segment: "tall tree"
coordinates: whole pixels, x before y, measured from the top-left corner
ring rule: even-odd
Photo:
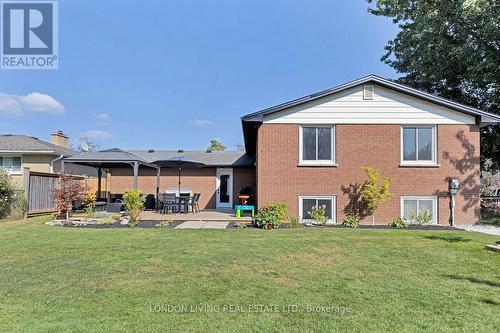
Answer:
[[[381,60],[404,75],[397,81],[489,112],[500,114],[500,19],[500,1],[494,0],[366,0],[375,5],[368,9],[373,15],[391,17],[401,30],[394,39],[388,42]],[[482,129],[481,152],[481,160],[491,159],[496,169],[500,169],[500,126],[495,125]]]
[[[212,139],[210,142],[210,145],[207,150],[210,151],[224,151],[226,148],[226,146],[221,143],[221,142],[216,139]]]

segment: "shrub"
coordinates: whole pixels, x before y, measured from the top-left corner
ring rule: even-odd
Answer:
[[[126,192],[123,196],[124,202],[125,207],[130,218],[129,226],[136,226],[137,222],[142,210],[145,202],[145,198],[139,190],[135,189]]]
[[[14,195],[14,199],[11,205],[10,214],[12,217],[19,218],[24,218],[26,215],[28,211],[28,201],[23,191],[19,190],[21,191],[16,191]]]
[[[54,193],[55,201],[56,199],[57,208],[60,212],[65,214],[66,219],[68,219],[73,205],[73,201],[78,200],[82,200],[84,194],[85,188],[78,179],[67,175],[61,175],[60,184],[59,188],[56,189]]]
[[[159,223],[154,226],[156,227],[163,228],[167,228],[171,226],[173,223],[173,221],[171,220],[161,220],[163,221],[159,221]]]
[[[390,186],[391,178],[387,177],[381,177],[380,173],[377,169],[370,167],[365,167],[361,169],[367,174],[369,179],[363,186],[361,190],[361,197],[366,204],[369,211],[373,216],[373,224],[374,222],[374,215],[379,205],[390,199],[392,195],[389,190]]]
[[[403,218],[400,217],[395,219],[389,224],[391,227],[400,228],[398,229],[408,228],[408,224],[407,221]]]
[[[357,228],[360,222],[360,220],[355,217],[351,216],[346,216],[343,221],[342,225],[346,227],[355,228]]]
[[[6,171],[0,168],[0,219],[7,217],[10,213],[12,208],[12,204],[16,201],[15,193],[15,186],[11,178]]]
[[[425,214],[420,214],[416,215],[413,211],[412,216],[412,220],[416,222],[418,224],[422,225],[430,223],[431,219],[432,221],[432,216],[429,210],[428,209],[423,213]]]
[[[95,193],[87,193],[87,194],[84,199],[84,204],[85,208],[84,209],[84,213],[89,217],[93,217],[95,214],[95,207],[96,197]]]
[[[326,214],[326,206],[313,206],[308,214],[315,223],[322,225],[326,224],[328,218]]]
[[[262,228],[271,229],[275,228],[285,221],[286,221],[287,217],[288,207],[285,203],[276,201],[264,206],[260,208],[256,217],[255,216],[255,221],[258,227]]]
[[[111,216],[107,216],[103,218],[98,221],[102,224],[107,225],[113,225],[111,224],[115,223],[115,218],[114,220]]]
[[[288,228],[298,228],[300,224],[299,219],[298,217],[294,217],[290,218],[288,225]]]

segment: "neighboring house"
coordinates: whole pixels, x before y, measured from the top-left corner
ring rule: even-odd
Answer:
[[[312,206],[325,205],[330,222],[340,223],[347,214],[361,217],[364,223],[372,223],[360,200],[360,190],[367,178],[361,169],[366,166],[377,168],[381,174],[392,178],[391,188],[392,198],[380,206],[375,215],[376,224],[385,224],[400,216],[408,217],[429,210],[433,223],[448,224],[450,216],[450,198],[448,183],[451,178],[459,178],[460,184],[455,206],[456,223],[474,223],[479,221],[480,213],[479,189],[480,181],[480,127],[500,122],[500,117],[410,88],[375,76],[368,76],[349,83],[242,117],[242,122],[246,152],[183,152],[187,158],[205,163],[207,168],[182,170],[182,187],[193,192],[202,192],[202,208],[232,207],[238,201],[237,195],[242,188],[250,186],[254,193],[253,200],[258,206],[278,199],[288,204],[290,215],[305,221]],[[109,172],[108,184],[110,193],[121,193],[136,186],[148,195],[156,193],[157,171],[151,164],[154,160],[178,155],[176,151],[130,151],[121,165],[107,163],[106,157],[123,151],[117,150],[87,154],[65,160],[81,164],[106,167]],[[177,187],[177,170],[161,168],[159,191],[163,192]],[[139,165],[135,184],[132,163]],[[89,161],[82,159],[88,155]]]
[[[69,148],[69,138],[63,133],[59,131],[51,134],[51,139],[52,143],[47,142],[34,137],[23,135],[0,135],[0,167],[8,171],[8,172],[20,188],[24,188],[24,180],[23,173],[26,167],[32,172],[51,173],[56,173],[60,171],[62,158],[78,155],[79,153]],[[96,173],[95,169],[82,166],[72,166],[67,171],[68,173],[80,175],[86,174],[95,175]]]

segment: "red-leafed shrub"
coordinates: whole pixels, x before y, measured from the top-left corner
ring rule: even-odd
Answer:
[[[65,213],[66,219],[68,219],[73,205],[73,201],[78,200],[82,200],[85,196],[85,187],[80,181],[80,180],[68,175],[61,175],[59,188],[56,189],[54,193],[54,197],[56,201],[57,208],[61,214]]]

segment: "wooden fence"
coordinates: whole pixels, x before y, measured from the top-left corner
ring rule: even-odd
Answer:
[[[28,214],[32,215],[36,214],[47,213],[56,211],[56,202],[54,198],[55,190],[58,188],[59,184],[60,175],[53,173],[30,172],[25,175],[25,186],[28,203]],[[85,181],[85,177],[81,176],[72,176],[81,181]]]

